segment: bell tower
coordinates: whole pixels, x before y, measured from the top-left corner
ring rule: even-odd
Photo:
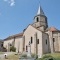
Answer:
[[[36,28],[41,30],[42,31],[43,31],[48,27],[47,18],[44,13],[40,5],[39,6],[38,11],[35,17],[34,16],[34,21],[33,26],[36,27]]]

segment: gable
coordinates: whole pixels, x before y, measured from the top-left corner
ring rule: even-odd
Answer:
[[[42,33],[42,32],[31,25],[29,25],[24,32],[24,34],[29,33],[27,34],[32,34],[36,32],[38,32]]]

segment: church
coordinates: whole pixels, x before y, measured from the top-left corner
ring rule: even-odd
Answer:
[[[28,46],[30,43],[31,49],[31,53],[39,55],[37,56],[40,57],[44,54],[58,52],[60,52],[60,30],[59,30],[54,27],[50,27],[48,26],[47,17],[44,13],[44,12],[41,6],[39,6],[36,16],[34,16],[34,22],[26,27],[23,31],[24,32],[14,35],[10,36],[4,39],[4,41],[3,46],[7,49],[8,53],[10,50],[10,46],[14,46],[16,48],[16,52],[21,52],[19,53],[28,52]]]

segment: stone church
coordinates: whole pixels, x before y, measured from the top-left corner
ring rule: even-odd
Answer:
[[[16,48],[16,52],[21,52],[19,53],[28,52],[28,46],[30,42],[31,48],[31,53],[39,55],[37,56],[40,57],[44,54],[56,52],[60,52],[60,31],[54,27],[50,27],[48,26],[47,17],[44,13],[44,11],[43,11],[41,6],[39,6],[36,16],[34,16],[34,22],[31,24],[27,26],[28,27],[24,29],[23,32],[15,35],[10,36],[5,39],[4,40],[4,45],[3,43],[4,47],[8,50],[6,51],[10,51],[10,46],[14,46]]]

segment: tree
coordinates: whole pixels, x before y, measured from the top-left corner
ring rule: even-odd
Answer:
[[[10,52],[11,51],[15,52],[16,50],[17,49],[13,46],[11,46],[10,48]]]

